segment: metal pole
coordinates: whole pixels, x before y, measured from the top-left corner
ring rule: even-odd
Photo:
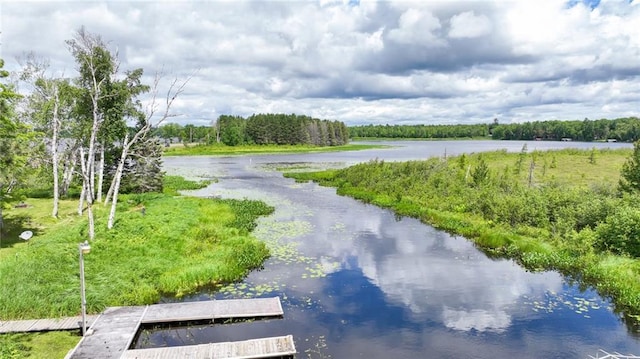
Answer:
[[[79,261],[80,265],[81,297],[82,319],[82,324],[81,331],[83,337],[85,335],[86,327],[86,307],[85,286],[84,269],[83,248],[83,244],[79,244]]]

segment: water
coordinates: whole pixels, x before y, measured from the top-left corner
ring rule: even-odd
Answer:
[[[255,235],[267,243],[273,254],[262,270],[251,273],[244,282],[213,291],[206,291],[182,300],[199,300],[280,295],[285,311],[284,318],[245,323],[207,325],[146,331],[139,338],[137,347],[175,346],[293,334],[300,358],[585,358],[601,349],[640,354],[640,342],[612,311],[610,303],[590,290],[582,291],[555,272],[529,273],[511,261],[490,259],[463,238],[449,235],[409,218],[399,218],[389,211],[336,195],[334,189],[320,187],[314,183],[298,184],[272,169],[283,163],[327,163],[342,166],[373,159],[404,160],[504,148],[510,151],[520,151],[525,142],[459,141],[435,142],[393,142],[394,148],[343,153],[239,157],[165,158],[166,171],[191,177],[216,177],[220,181],[192,194],[203,196],[220,195],[224,197],[260,199],[276,207],[274,215],[260,219]],[[566,147],[630,147],[626,144],[594,144],[551,142],[527,142],[529,151]]]

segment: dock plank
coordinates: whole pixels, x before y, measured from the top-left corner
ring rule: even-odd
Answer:
[[[0,334],[24,332],[36,332],[62,330],[73,330],[80,329],[82,317],[80,315],[75,317],[54,318],[48,319],[22,320],[10,321],[0,321]],[[86,317],[87,325],[90,326],[98,316],[96,315],[91,315]]]
[[[91,334],[84,336],[69,357],[72,359],[105,359],[120,358],[130,345],[139,327],[141,318],[142,318],[147,307],[141,306],[136,307],[113,307],[107,308],[91,327]]]
[[[204,359],[214,358],[227,359],[233,358],[240,359],[268,358],[294,355],[296,351],[293,339],[291,335],[288,336],[265,338],[234,342],[214,343],[189,346],[129,350],[123,355],[122,359],[154,359],[177,358]]]
[[[279,297],[273,297],[271,298],[241,299],[219,300],[200,302],[189,302],[173,303],[150,305],[147,312],[141,322],[147,324],[153,323],[198,320],[257,317],[280,316],[284,314]]]

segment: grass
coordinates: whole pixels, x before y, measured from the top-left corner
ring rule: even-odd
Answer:
[[[193,188],[205,185],[168,177],[164,188],[169,194],[154,193],[122,196],[114,229],[106,230],[107,208],[96,204],[96,239],[91,242],[91,252],[85,255],[86,290],[89,313],[98,313],[108,306],[139,305],[155,303],[163,296],[183,296],[205,286],[231,282],[241,279],[252,269],[259,267],[270,254],[264,243],[251,236],[257,216],[271,214],[274,209],[261,202],[245,200],[224,200],[174,196],[178,189]],[[51,199],[27,198],[27,208],[13,208],[5,212],[9,229],[0,243],[0,319],[5,320],[61,317],[80,315],[79,294],[78,244],[86,239],[86,217],[77,216],[77,201],[62,200],[59,219],[50,218]],[[80,339],[72,333],[48,333],[44,334],[16,334],[0,336],[0,358],[29,357],[62,357]],[[33,230],[35,234],[27,243],[16,237],[25,229]],[[53,342],[60,343],[60,351],[51,346]]]
[[[520,177],[521,181],[528,181],[528,175],[532,160],[534,162],[533,179],[536,183],[546,183],[553,182],[557,184],[584,187],[600,184],[617,184],[622,166],[626,160],[632,153],[632,149],[619,149],[613,150],[609,149],[591,150],[565,149],[552,151],[535,151],[528,153],[521,165]],[[482,157],[487,163],[489,167],[497,173],[502,172],[508,169],[515,170],[518,162],[518,154],[507,154],[505,150],[482,153]],[[593,162],[591,159],[593,152]]]
[[[350,144],[339,146],[327,146],[297,145],[253,145],[227,146],[223,144],[216,144],[212,145],[201,145],[179,146],[165,148],[164,153],[165,156],[198,156],[202,155],[213,156],[260,154],[300,153],[311,153],[330,152],[349,151],[362,150],[387,147],[380,145]]]
[[[337,187],[337,193],[394,210],[398,214],[415,217],[440,229],[467,237],[472,240],[489,255],[512,258],[531,270],[557,270],[582,281],[582,285],[595,287],[604,297],[610,297],[630,328],[640,328],[640,258],[635,258],[626,253],[611,253],[604,244],[607,239],[606,224],[625,210],[637,211],[638,196],[617,196],[615,190],[623,164],[631,154],[631,150],[581,150],[567,149],[558,151],[510,153],[500,151],[440,159],[391,163],[377,160],[343,169],[318,172],[290,172],[283,174],[299,181],[313,180],[323,185]],[[485,177],[477,175],[482,162],[488,167]]]
[[[28,334],[24,333],[0,335],[0,358],[5,359],[13,359],[26,358],[39,359],[62,358],[80,341],[79,332],[69,331],[59,331],[55,332],[32,333]]]

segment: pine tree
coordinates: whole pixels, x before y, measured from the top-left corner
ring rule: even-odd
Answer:
[[[640,192],[640,140],[634,143],[634,147],[633,154],[627,160],[623,166],[621,172],[621,177],[619,181],[619,187],[620,191],[625,192]]]

